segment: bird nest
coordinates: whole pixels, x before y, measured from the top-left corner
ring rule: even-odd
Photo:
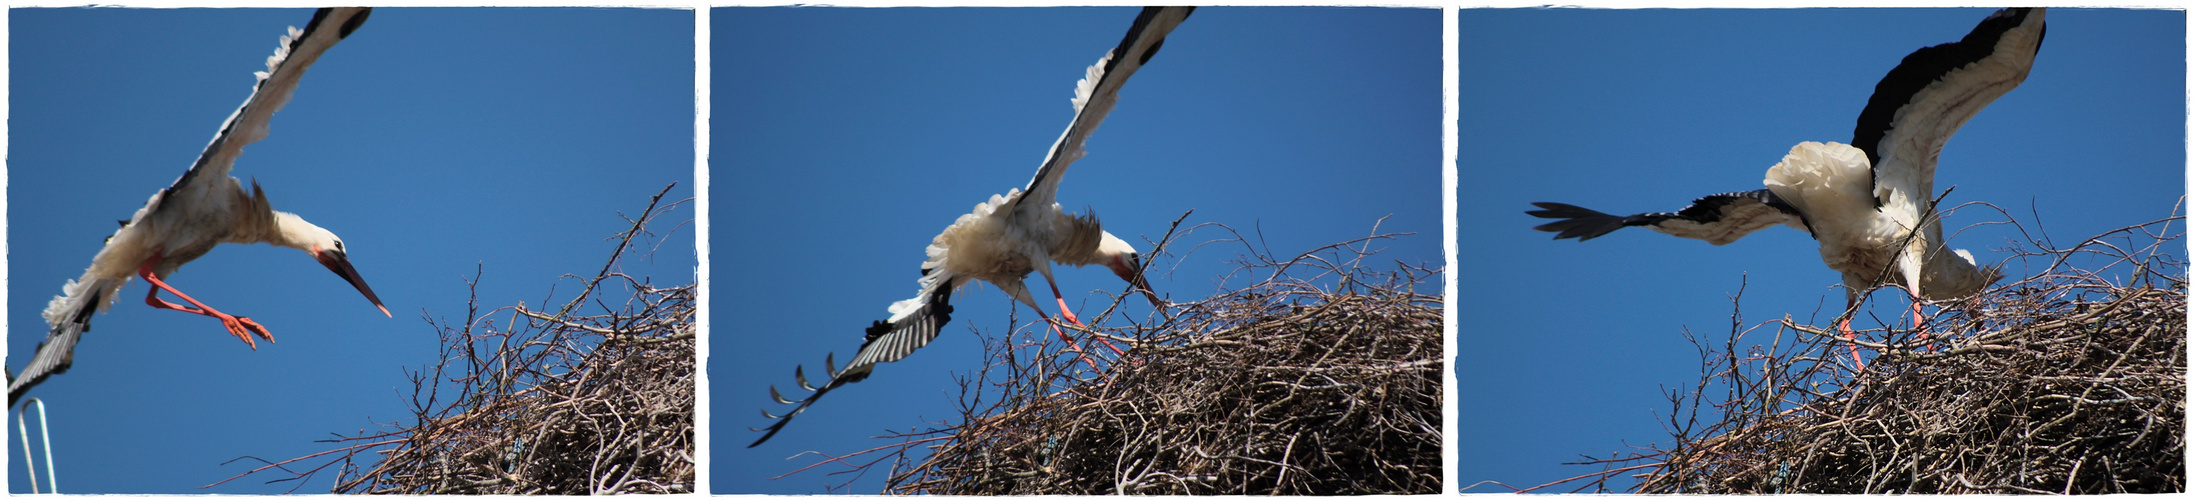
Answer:
[[[844,472],[857,472],[888,458],[895,459],[886,487],[888,493],[1039,495],[1080,494],[1313,494],[1436,493],[1442,482],[1442,298],[1416,291],[1440,271],[1399,263],[1380,271],[1365,266],[1372,244],[1398,235],[1377,235],[1329,246],[1283,261],[1250,251],[1232,277],[1264,277],[1257,283],[1198,301],[1171,304],[1168,317],[1152,316],[1145,323],[1080,331],[1076,337],[1101,336],[1133,347],[1099,371],[1060,347],[1047,327],[1033,324],[1000,341],[984,336],[987,365],[961,378],[959,422],[887,437],[900,443],[869,451],[880,456]]]
[[[330,466],[337,470],[333,492],[384,494],[597,494],[694,492],[696,468],[694,449],[696,377],[695,285],[661,287],[614,270],[652,218],[684,201],[660,208],[661,192],[621,239],[609,260],[576,297],[554,312],[535,311],[522,304],[481,313],[475,296],[462,323],[435,322],[443,343],[439,362],[412,373],[411,423],[384,423],[389,430],[330,440],[339,448],[263,466],[230,479],[272,470],[285,473],[271,482],[303,481]]]
[[[2181,216],[2099,235],[2069,249],[2014,250],[2022,264],[2047,264],[2039,274],[1942,307],[1923,330],[1887,327],[1860,333],[1883,342],[1846,342],[1834,331],[1785,319],[1756,326],[1777,331],[1777,342],[1745,347],[1743,322],[1734,316],[1729,339],[1719,345],[1699,341],[1704,376],[1694,389],[1670,392],[1673,445],[1590,462],[1606,470],[1583,477],[1604,490],[1606,479],[1635,471],[1635,493],[2047,493],[2080,494],[2185,492],[2187,278],[2182,239]],[[1852,344],[1875,355],[1861,370],[1848,358]],[[1714,407],[1719,420],[1701,419],[1701,407]]]

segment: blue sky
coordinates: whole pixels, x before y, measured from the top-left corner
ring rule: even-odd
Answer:
[[[1458,308],[1459,487],[1489,479],[1522,488],[1599,469],[1562,463],[1669,439],[1655,415],[1668,407],[1662,388],[1686,387],[1698,377],[1698,357],[1683,330],[1714,338],[1729,331],[1730,296],[1744,286],[1743,311],[1748,324],[1789,316],[1824,326],[1843,304],[1838,275],[1820,264],[1815,242],[1800,231],[1770,228],[1723,247],[1632,228],[1581,244],[1529,229],[1545,221],[1525,215],[1532,201],[1560,201],[1620,214],[1679,209],[1699,195],[1760,188],[1764,171],[1799,141],[1850,141],[1855,118],[1878,80],[1913,49],[1958,40],[1991,11],[1987,9],[1817,9],[1809,10],[1462,10],[1458,259],[1469,273],[1453,303]],[[2028,80],[1969,121],[1942,152],[1936,187],[1957,187],[1945,204],[1987,200],[2008,209],[2032,230],[2034,212],[2061,245],[2115,228],[2167,217],[2185,190],[2184,12],[2052,9],[2045,43]],[[1972,250],[1983,263],[2004,260],[2007,226],[1973,228],[1953,237],[1951,247]],[[1945,230],[2000,219],[1996,212],[1976,209],[1949,214]],[[1892,317],[1903,303],[1898,291],[1879,291],[1870,312]],[[2019,277],[2037,271],[2013,266],[2006,272]],[[1507,491],[1487,485],[1470,492]]]
[[[667,182],[682,182],[670,198],[693,197],[692,12],[624,9],[384,9],[313,68],[266,140],[248,147],[234,174],[261,182],[276,205],[343,235],[358,269],[397,317],[384,319],[349,287],[298,252],[264,245],[224,247],[188,265],[172,283],[219,308],[264,322],[281,341],[251,352],[206,318],[143,307],[141,282],[92,324],[75,367],[31,393],[49,401],[63,489],[72,493],[280,492],[291,486],[246,479],[209,491],[194,488],[254,467],[234,457],[288,458],[328,448],[312,441],[403,417],[406,370],[435,360],[435,333],[420,317],[462,317],[466,279],[484,265],[483,305],[542,304],[563,273],[590,273],[610,249],[606,238]],[[1582,244],[1530,230],[1529,201],[1562,201],[1616,213],[1678,209],[1697,195],[1756,188],[1766,168],[1798,141],[1845,141],[1873,84],[1911,50],[1960,38],[1988,9],[1596,10],[1462,10],[1458,259],[1469,272],[1458,297],[1458,487],[1488,479],[1524,487],[1595,470],[1559,463],[1663,441],[1661,390],[1695,381],[1698,360],[1682,333],[1721,334],[1740,284],[1746,322],[1832,317],[1843,294],[1804,233],[1773,228],[1722,248],[1633,228]],[[748,450],[771,384],[790,388],[792,367],[855,351],[861,329],[913,292],[923,244],[976,203],[1024,184],[1068,120],[1074,80],[1124,33],[1135,8],[914,9],[714,9],[714,216],[713,491],[728,494],[877,490],[882,471],[856,479],[817,470],[766,481],[817,459],[803,451],[842,454],[886,444],[870,437],[952,416],[953,377],[981,365],[978,336],[1036,327],[990,286],[966,289],[954,321],[932,346],[828,397],[764,446]],[[1386,244],[1385,258],[1437,266],[1440,256],[1440,21],[1437,9],[1201,8],[1132,82],[1059,193],[1063,206],[1100,213],[1108,229],[1145,249],[1180,214],[1262,233],[1262,244],[1283,256],[1380,230],[1418,233]],[[182,172],[241,99],[286,26],[303,26],[311,9],[11,9],[7,249],[11,370],[45,334],[38,309],[85,265],[114,226]],[[1992,201],[2064,241],[2166,216],[2185,191],[2184,12],[2058,9],[2032,76],[1969,123],[1943,152],[1938,188],[1957,186],[1949,202]],[[1151,284],[1178,301],[1211,295],[1235,250],[1221,246],[1189,254]],[[694,233],[687,225],[626,269],[670,283],[691,279]],[[1099,267],[1059,270],[1070,304],[1092,309],[1121,284]],[[1976,226],[1951,240],[1989,263],[2004,258],[2006,228]],[[1948,228],[2001,219],[1993,211],[1951,213]],[[9,452],[10,491],[28,491],[18,451]],[[1903,302],[1887,290],[1870,311],[1889,316]],[[1122,323],[1149,313],[1130,301]],[[325,491],[327,475],[298,491]]]
[[[757,435],[744,429],[767,425],[757,410],[783,411],[767,398],[770,384],[789,389],[796,364],[816,375],[827,352],[845,361],[859,346],[862,328],[885,316],[888,303],[913,296],[924,247],[936,233],[989,196],[1024,186],[1073,114],[1069,100],[1085,69],[1118,42],[1137,13],[1136,8],[902,9],[713,9],[713,215],[715,322],[712,363],[715,493],[815,493],[852,478],[811,471],[774,481],[766,480],[817,460],[803,451],[843,454],[887,444],[872,437],[953,416],[954,375],[973,371],[983,362],[975,328],[996,337],[1035,318],[1024,309],[1009,326],[1010,299],[987,285],[962,290],[954,317],[937,341],[905,360],[880,366],[871,378],[833,392],[762,447],[744,448]],[[1219,221],[1247,232],[1259,229],[1271,251],[1287,256],[1370,233],[1379,217],[1391,215],[1379,230],[1418,234],[1386,243],[1381,260],[1441,265],[1441,20],[1437,9],[1349,9],[1201,8],[1171,35],[1162,51],[1125,86],[1116,109],[1065,178],[1058,199],[1072,211],[1094,208],[1108,229],[1144,249],[1186,210],[1196,210],[1186,224]],[[1214,245],[1150,276],[1153,287],[1178,301],[1209,297],[1236,251]],[[1057,276],[1069,302],[1092,314],[1122,284],[1102,267],[1058,269]],[[885,474],[882,468],[852,483],[851,492],[876,492]],[[1149,304],[1130,301],[1116,323],[1146,317]],[[1198,232],[1188,243],[1220,238],[1218,232]]]
[[[222,247],[175,273],[171,283],[222,310],[252,317],[272,330],[279,342],[251,351],[207,318],[143,306],[144,283],[131,283],[78,347],[75,366],[31,392],[49,403],[62,488],[68,492],[280,492],[291,486],[247,478],[210,491],[195,488],[257,466],[221,463],[244,455],[279,460],[329,448],[313,441],[404,417],[406,371],[436,360],[436,333],[420,316],[463,319],[469,277],[484,266],[478,298],[488,308],[568,298],[578,283],[558,276],[596,272],[612,247],[605,239],[627,226],[618,214],[637,214],[665,184],[681,182],[666,199],[693,197],[693,11],[684,10],[526,9],[382,9],[311,69],[294,100],[273,119],[270,137],[246,149],[233,174],[260,182],[277,209],[295,213],[344,237],[353,262],[396,317],[383,317],[350,287],[300,252],[264,245]],[[45,333],[39,311],[65,281],[78,275],[116,225],[183,172],[243,98],[287,27],[309,22],[312,9],[17,9],[11,11],[8,175],[9,369],[19,367]],[[690,283],[696,261],[690,224],[670,234],[652,260],[628,259],[624,270],[665,283]],[[10,462],[11,492],[29,491],[20,462]],[[329,474],[298,491],[325,492]],[[673,218],[694,218],[690,205]]]

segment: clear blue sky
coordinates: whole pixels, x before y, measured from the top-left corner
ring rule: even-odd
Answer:
[[[666,199],[693,197],[693,12],[684,10],[524,9],[377,9],[367,24],[311,67],[293,101],[272,120],[270,137],[246,149],[233,174],[260,182],[277,209],[295,213],[344,237],[354,264],[396,317],[383,317],[343,281],[297,251],[265,245],[224,246],[175,273],[170,283],[224,311],[250,316],[270,328],[280,342],[250,350],[207,318],[143,306],[144,284],[132,282],[78,346],[74,368],[30,392],[48,402],[64,492],[277,493],[291,486],[246,479],[212,490],[194,489],[258,465],[220,463],[246,455],[280,460],[329,448],[313,441],[405,418],[406,370],[434,362],[438,337],[420,316],[463,320],[467,278],[485,266],[478,293],[484,308],[567,299],[579,286],[562,274],[593,275],[612,248],[604,239],[627,227],[618,213],[637,214],[665,184],[681,182]],[[312,9],[17,9],[11,11],[8,172],[9,369],[18,368],[46,332],[38,313],[63,283],[79,274],[117,224],[184,172],[227,116],[242,102],[286,27],[307,24]],[[696,261],[690,224],[668,238],[653,260],[629,259],[624,269],[666,283],[690,283]],[[19,460],[7,468],[13,493],[29,491]],[[299,492],[325,492],[332,475],[322,475]],[[10,424],[10,457],[21,460]]]
[[[1699,195],[1760,188],[1764,171],[1799,141],[1850,141],[1856,117],[1879,79],[1915,48],[1958,40],[1991,11],[1987,9],[1817,9],[1809,10],[1463,10],[1461,16],[1460,261],[1470,271],[1453,303],[1458,307],[1459,487],[1489,479],[1522,488],[1599,469],[1562,463],[1669,440],[1656,416],[1669,407],[1660,391],[1694,383],[1699,372],[1696,350],[1682,337],[1685,329],[1716,339],[1729,330],[1730,296],[1750,279],[1741,304],[1748,324],[1789,316],[1824,326],[1843,304],[1838,275],[1820,263],[1815,242],[1799,231],[1773,227],[1722,247],[1631,228],[1583,244],[1529,229],[1545,221],[1523,214],[1535,200],[1567,202],[1618,214],[1679,209]],[[2031,229],[2035,212],[2060,244],[2168,215],[2185,190],[2184,12],[2052,9],[2045,43],[2028,80],[1969,121],[1941,154],[1936,187],[1957,187],[1945,204],[1987,200],[2008,209]],[[2009,231],[1999,226],[1969,229],[1949,242],[1987,262],[2002,261]],[[2002,217],[1977,208],[1948,215],[1946,231]],[[1896,291],[1879,291],[1869,312],[1892,318],[1903,302]],[[2036,271],[2011,265],[2006,272],[2021,277]],[[1507,491],[1489,485],[1470,492]]]
[[[833,392],[761,448],[745,449],[766,421],[757,410],[783,411],[767,397],[770,384],[789,390],[796,364],[817,377],[826,353],[848,360],[871,321],[885,318],[887,304],[913,296],[925,245],[939,231],[987,197],[1024,186],[1073,114],[1069,101],[1085,69],[1119,41],[1138,12],[1135,8],[912,9],[733,9],[712,10],[714,215],[713,490],[719,493],[814,493],[851,478],[812,471],[774,481],[765,480],[817,460],[803,451],[843,454],[886,444],[870,437],[953,416],[954,377],[981,366],[980,338],[970,328],[1001,337],[1010,327],[1039,328],[1024,307],[1017,326],[1007,322],[1011,300],[988,285],[962,290],[952,322],[934,343],[903,361],[880,366],[871,378]],[[1122,91],[1120,105],[1089,142],[1089,154],[1068,172],[1058,197],[1069,210],[1096,209],[1107,229],[1144,249],[1186,210],[1196,210],[1188,223],[1219,222],[1262,234],[1271,251],[1287,256],[1370,233],[1378,218],[1392,214],[1380,230],[1418,234],[1386,243],[1382,259],[1441,265],[1441,19],[1434,9],[1205,8],[1194,13]],[[1209,297],[1236,249],[1213,245],[1150,277],[1156,290],[1179,301]],[[1123,284],[1101,267],[1059,269],[1060,288],[1082,311],[1091,312]],[[853,483],[851,492],[876,492],[886,472],[881,468]],[[1127,316],[1142,319],[1150,305],[1129,301]],[[1198,232],[1187,243],[1216,239],[1219,232]]]

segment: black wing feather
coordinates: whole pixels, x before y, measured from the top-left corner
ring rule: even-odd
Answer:
[[[236,135],[239,125],[264,127],[274,112],[286,105],[291,89],[271,89],[280,96],[269,97],[269,82],[295,81],[314,63],[323,52],[351,34],[370,16],[371,8],[321,8],[316,11],[311,21],[280,49],[283,60],[275,67],[271,68],[255,83],[252,95],[229,117],[190,168],[162,192],[183,189],[209,169],[217,172],[216,177],[226,177],[235,157],[244,146],[260,138]],[[330,15],[350,14],[335,31],[334,37],[324,35],[326,21]]]
[[[1541,210],[1526,211],[1531,216],[1560,220],[1536,226],[1535,230],[1557,233],[1555,239],[1575,238],[1581,241],[1589,240],[1625,227],[1636,226],[1655,226],[1671,220],[1681,220],[1706,225],[1722,222],[1732,209],[1744,207],[1754,204],[1764,204],[1781,212],[1804,218],[1804,214],[1769,190],[1762,189],[1751,191],[1723,193],[1696,198],[1691,205],[1675,212],[1656,212],[1619,216],[1568,204],[1551,202],[1534,202]]]
[[[1996,54],[2002,36],[2025,24],[2036,8],[2006,8],[1991,14],[1959,41],[1922,48],[1908,55],[1879,82],[1856,123],[1851,144],[1865,152],[1871,165],[1878,170],[1883,164],[1884,142],[1900,122],[1899,112],[1915,102],[1932,98],[1922,94],[1937,82],[1958,78],[1960,71],[1992,57],[2013,56],[2032,59],[2038,52],[2042,39],[2046,37],[2046,26],[2039,27],[2032,54]],[[1988,95],[1970,96],[1935,96],[1944,99],[1971,99],[1972,113],[2007,91],[2008,87]],[[1954,119],[1962,123],[1968,116],[1942,116],[1904,117],[1904,121]],[[1935,124],[1917,124],[1928,129]],[[1956,130],[1959,125],[1952,125],[1948,130]],[[1924,133],[1917,130],[1907,133]]]
[[[1118,46],[1107,52],[1086,101],[1080,102],[1070,125],[1056,142],[1020,197],[1013,200],[1012,205],[1032,196],[1040,203],[1048,204],[1054,202],[1057,186],[1068,167],[1085,153],[1085,145],[1088,138],[1114,107],[1117,95],[1127,79],[1154,56],[1171,30],[1193,13],[1195,7],[1144,7]],[[1010,204],[999,210],[1012,209]]]
[[[73,349],[80,339],[83,333],[89,330],[89,319],[100,301],[98,297],[90,297],[78,306],[63,323],[51,326],[48,337],[40,343],[31,359],[19,374],[9,378],[8,406],[12,408],[20,397],[49,377],[66,372],[73,364]]]
[[[933,340],[950,320],[953,308],[949,303],[951,284],[948,279],[943,288],[931,291],[929,301],[920,309],[898,322],[876,321],[864,331],[864,343],[853,359],[843,368],[832,367],[826,358],[826,370],[833,378],[821,388],[809,386],[800,368],[796,367],[796,376],[801,386],[814,392],[798,401],[795,409],[781,416],[771,415],[765,410],[763,415],[777,421],[765,429],[749,429],[766,432],[748,447],[755,447],[769,440],[797,415],[803,412],[826,393],[844,385],[865,380],[876,364],[902,359]],[[786,400],[772,385],[770,391],[772,399],[781,404],[791,404],[796,402]]]

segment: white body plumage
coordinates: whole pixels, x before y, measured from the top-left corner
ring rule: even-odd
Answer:
[[[1891,279],[1912,293],[1927,300],[1946,300],[1972,294],[1998,277],[1993,270],[1979,268],[1965,250],[1947,251],[1940,235],[1940,216],[1926,214],[1922,206],[1933,203],[1930,199],[1887,195],[1875,208],[1876,192],[1922,193],[1927,191],[1872,183],[1871,167],[1862,149],[1839,143],[1805,142],[1793,147],[1783,160],[1768,170],[1764,183],[1770,191],[1805,214],[1819,246],[1822,263],[1841,274],[1843,282],[1854,294]]]

